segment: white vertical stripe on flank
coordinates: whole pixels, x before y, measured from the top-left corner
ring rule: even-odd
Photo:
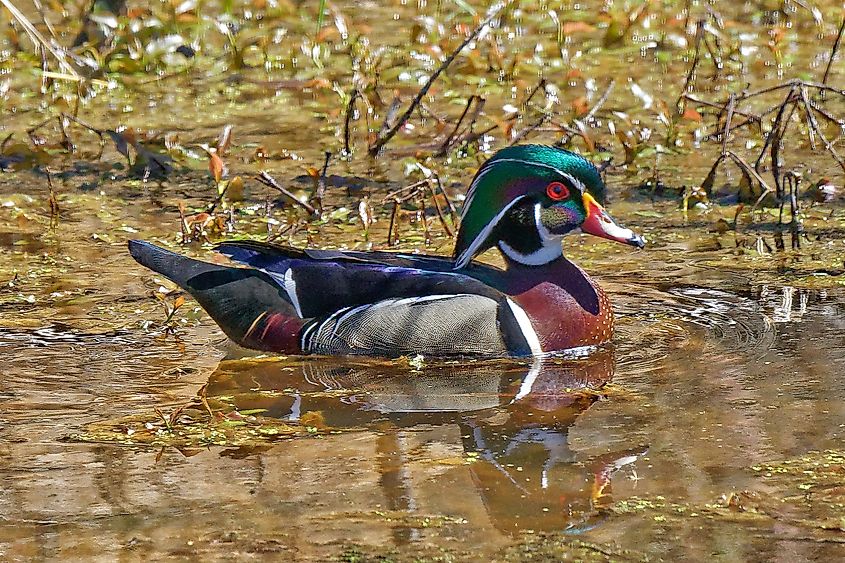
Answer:
[[[512,312],[529,347],[533,356],[540,356],[544,354],[538,336],[532,325],[525,311],[517,304],[508,297],[507,302]]]
[[[296,283],[293,277],[293,273],[291,268],[288,268],[285,273],[283,279],[284,288],[289,297],[294,308],[297,314],[301,319],[303,317],[296,290]]]

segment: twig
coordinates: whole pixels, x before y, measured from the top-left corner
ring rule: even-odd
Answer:
[[[378,155],[384,145],[392,139],[398,131],[405,123],[426,94],[436,79],[447,69],[462,50],[470,43],[497,17],[504,5],[502,2],[494,6],[489,12],[488,16],[441,64],[438,68],[429,78],[412,101],[410,105],[402,115],[392,127],[382,135],[379,136],[370,148],[368,152],[372,157]]]
[[[730,101],[730,99],[722,103],[713,102],[701,99],[696,97],[691,94],[686,93],[681,96],[696,104],[702,105],[718,109],[724,111],[727,105]],[[734,114],[743,116],[753,121],[761,121],[762,119],[759,115],[734,109]],[[736,97],[733,94],[732,97]],[[778,104],[777,108],[781,104]]]
[[[793,96],[795,95],[795,86],[793,85],[783,102],[779,106],[777,115],[772,126],[772,129],[766,139],[763,148],[754,165],[755,170],[759,170],[759,168],[772,140],[776,135],[780,128],[786,108],[793,100]],[[790,119],[792,114],[791,112],[790,112]]]
[[[438,155],[446,154],[454,138],[470,109],[476,99],[476,95],[472,94],[469,98],[461,114],[452,131],[443,142],[438,152]]]
[[[829,142],[821,129],[813,113],[811,105],[807,93],[806,88],[802,87],[800,91],[801,98],[804,104],[811,130],[815,132],[824,144],[826,149],[828,150],[839,165],[845,172],[845,162],[835,149],[830,141]]]
[[[548,115],[544,114],[534,123],[524,128],[515,134],[511,140],[508,146],[512,146],[524,139],[528,135],[537,129],[549,119]]]
[[[389,226],[387,241],[388,246],[393,246],[393,239],[394,225],[398,232],[398,225],[396,221],[397,216],[399,207],[399,202],[395,198],[393,201],[393,209],[391,215]],[[396,238],[398,242],[398,233]]]
[[[434,180],[438,190],[443,196],[445,201],[447,205],[448,210],[452,219],[453,224],[457,224],[459,220],[459,215],[456,210],[448,195],[445,191],[438,173],[431,169],[431,175]]]
[[[401,100],[397,93],[393,99],[390,106],[386,112],[381,126],[376,138],[378,139],[382,138],[391,127],[396,124],[396,117],[401,106]]]
[[[833,62],[835,58],[843,35],[843,31],[845,31],[845,18],[844,16],[842,22],[840,25],[835,41],[831,50],[830,58],[829,58],[822,80],[822,84],[826,85]]]
[[[833,115],[824,108],[820,106],[813,102],[813,100],[808,99],[808,102],[811,107],[824,118],[841,128],[845,128],[845,121],[838,118]]]
[[[541,78],[522,103],[523,111],[533,99],[537,92],[541,89],[545,92],[546,90],[547,82],[545,78]]]
[[[451,238],[454,234],[444,217],[437,199],[437,194],[433,186],[431,181],[427,183],[430,192],[432,196],[432,200],[436,210],[437,215],[444,229]],[[444,197],[448,202],[448,198],[446,198],[444,193]]]
[[[317,186],[315,195],[320,213],[324,212],[322,202],[325,194],[326,186],[326,177],[327,171],[331,157],[331,152],[327,151],[326,150],[324,163],[317,181]]]
[[[41,18],[42,22],[47,29],[51,36],[53,40],[57,40],[57,36],[55,31],[52,25],[47,18],[44,8],[40,0],[33,0],[33,3],[39,14]]]
[[[258,181],[267,186],[275,189],[281,193],[295,204],[301,207],[312,216],[317,217],[320,215],[319,211],[308,203],[300,200],[292,193],[280,185],[279,185],[277,181],[265,171],[261,171],[256,177]]]
[[[726,151],[726,156],[730,157],[743,171],[756,180],[764,191],[763,195],[774,191],[757,171],[752,167],[741,157],[732,151]],[[758,201],[762,201],[763,196],[762,195]]]
[[[702,41],[706,48],[711,58],[715,70],[713,80],[716,80],[720,76],[722,67],[721,53],[721,49],[719,44],[717,40],[714,40],[718,53],[714,51],[709,42],[706,36]]]
[[[681,92],[676,103],[676,110],[678,114],[684,113],[681,108],[681,103],[684,98],[684,94],[688,93],[690,84],[693,78],[700,59],[700,47],[704,34],[705,25],[706,21],[703,19],[699,19],[696,28],[694,50],[694,57],[688,73],[682,87]]]

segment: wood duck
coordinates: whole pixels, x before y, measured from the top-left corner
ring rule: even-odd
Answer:
[[[613,315],[607,296],[586,273],[562,255],[561,239],[570,232],[581,231],[641,248],[646,244],[642,237],[618,225],[599,204],[605,200],[605,186],[595,166],[571,151],[540,145],[522,145],[502,149],[480,167],[467,192],[453,258],[376,252],[298,249],[251,241],[224,242],[215,249],[246,268],[218,265],[192,259],[139,240],[128,241],[131,255],[141,264],[169,278],[193,296],[232,340],[244,347],[283,354],[363,355],[394,357],[419,354],[436,357],[463,356],[531,356],[606,343],[612,337]],[[472,261],[475,257],[495,246],[505,259],[505,270]]]

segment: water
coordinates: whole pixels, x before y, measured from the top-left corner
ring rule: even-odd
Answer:
[[[842,433],[845,428],[845,286],[842,281],[845,230],[841,202],[804,208],[807,232],[801,252],[772,252],[775,213],[734,221],[735,204],[683,214],[677,199],[639,188],[658,167],[669,190],[702,183],[720,146],[694,143],[698,122],[681,123],[682,149],[648,154],[608,173],[613,215],[649,239],[645,252],[578,236],[567,237],[565,253],[599,280],[612,301],[618,324],[612,345],[586,357],[551,358],[540,362],[391,362],[361,359],[256,357],[225,342],[222,333],[190,299],[168,324],[159,293],[172,305],[172,285],[135,264],[125,249],[126,238],[153,239],[207,260],[214,257],[200,242],[179,248],[179,203],[191,214],[206,208],[217,194],[196,143],[212,141],[224,123],[236,126],[227,164],[247,181],[242,202],[226,202],[235,209],[235,235],[266,239],[265,201],[276,197],[250,178],[265,168],[292,190],[311,190],[307,167],[321,165],[323,151],[339,149],[344,113],[332,88],[292,89],[266,80],[327,78],[344,86],[351,81],[347,45],[338,42],[319,66],[304,59],[298,42],[315,27],[300,17],[277,48],[302,59],[297,67],[245,68],[225,78],[214,61],[199,58],[195,74],[133,82],[84,102],[80,116],[100,126],[178,132],[175,171],[164,180],[141,181],[109,143],[100,159],[96,136],[75,131],[79,153],[53,152],[49,162],[59,207],[58,219],[50,217],[45,172],[30,165],[0,174],[0,554],[4,560],[224,559],[347,560],[375,557],[474,560],[625,559],[790,561],[843,559]],[[454,122],[463,107],[453,92],[484,93],[491,123],[504,104],[517,104],[542,66],[566,103],[585,92],[593,102],[610,74],[620,78],[592,134],[622,155],[606,125],[653,129],[651,144],[664,140],[658,111],[644,107],[626,79],[672,105],[690,62],[667,40],[662,54],[634,43],[616,50],[600,47],[604,29],[598,6],[582,18],[596,26],[579,55],[572,39],[559,46],[547,11],[526,6],[513,20],[512,49],[536,53],[514,77],[477,84],[489,63],[467,58],[428,103]],[[415,154],[426,141],[449,130],[430,116],[395,138],[396,152],[372,161],[363,156],[364,118],[354,124],[355,159],[333,159],[324,204],[331,218],[312,223],[277,201],[271,209],[271,228],[298,225],[279,239],[299,246],[385,248],[392,207],[383,197],[414,180]],[[730,38],[759,48],[712,81],[702,68],[695,90],[720,99],[742,78],[769,85],[798,72],[821,73],[832,37],[827,29],[822,42],[808,12],[798,19],[776,65],[768,29],[780,12],[764,13],[750,3],[728,9]],[[451,6],[371,6],[361,13],[341,1],[349,25],[389,42],[406,38],[418,15],[465,18]],[[19,140],[52,109],[40,106],[37,81],[15,60],[0,132]],[[449,254],[452,244],[429,204],[427,233],[411,203],[398,216],[398,250]],[[439,172],[448,195],[459,200],[483,153],[420,161]],[[811,181],[824,172],[840,187],[843,177],[825,154],[798,138],[784,156]],[[386,64],[388,70],[413,65],[413,79],[386,76],[408,100],[421,74],[433,71],[421,46],[416,56]],[[378,219],[366,234],[355,216],[366,193]],[[758,136],[737,134],[733,147],[752,159],[760,148]],[[550,124],[530,140],[554,142],[561,132]],[[651,23],[682,33],[670,13]],[[722,179],[733,190],[740,178],[728,168]],[[481,145],[501,146],[498,128]],[[222,49],[223,36],[207,40]],[[232,235],[210,232],[212,241]],[[386,108],[375,107],[374,124]]]
[[[128,549],[137,558],[275,554],[307,560],[338,556],[352,545],[382,553],[494,557],[544,532],[667,558],[769,559],[786,549],[802,557],[841,557],[837,533],[804,523],[821,509],[789,505],[786,515],[761,513],[748,521],[725,518],[721,497],[743,491],[777,499],[789,496],[794,486],[772,486],[751,466],[839,447],[842,441],[844,357],[841,338],[845,301],[840,293],[775,286],[703,288],[680,283],[670,289],[639,283],[607,281],[620,318],[615,346],[585,358],[555,359],[540,363],[488,362],[399,368],[390,362],[326,359],[221,359],[233,355],[207,320],[180,330],[181,341],[132,330],[86,331],[59,324],[0,332],[4,361],[2,438],[4,487],[0,539],[6,557],[114,558]],[[57,441],[92,423],[143,413],[158,405],[165,413],[190,399],[205,384],[205,396],[265,417],[317,426],[314,436],[240,447],[138,447]],[[678,504],[677,509],[619,511],[618,503],[636,501]],[[132,428],[132,423],[116,421],[114,428]],[[647,263],[647,252],[633,255]]]

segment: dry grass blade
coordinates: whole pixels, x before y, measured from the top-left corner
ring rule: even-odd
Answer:
[[[0,3],[5,7],[24,29],[30,38],[37,47],[49,53],[55,58],[63,72],[77,80],[82,78],[70,63],[61,48],[54,47],[10,0],[0,0]]]

